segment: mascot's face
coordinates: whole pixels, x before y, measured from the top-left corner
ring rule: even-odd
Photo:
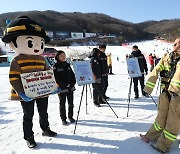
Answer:
[[[18,36],[16,40],[17,46],[16,48],[12,42],[9,45],[11,49],[12,49],[18,54],[35,55],[39,55],[43,53],[44,49],[45,42],[43,38],[38,36],[26,35],[21,35],[23,36]]]

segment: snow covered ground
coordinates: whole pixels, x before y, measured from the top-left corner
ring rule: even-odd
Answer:
[[[50,126],[52,130],[56,131],[58,134],[56,138],[42,137],[41,130],[39,126],[37,109],[35,107],[35,113],[33,121],[34,123],[33,129],[35,134],[35,139],[38,145],[38,148],[34,150],[30,150],[27,146],[25,140],[23,139],[22,126],[22,110],[19,101],[12,101],[8,100],[10,89],[10,85],[8,79],[8,75],[9,67],[0,67],[0,113],[0,148],[1,154],[45,154],[62,154],[66,153],[69,154],[80,153],[84,154],[88,153],[109,154],[155,154],[157,153],[150,145],[145,143],[140,140],[139,135],[141,133],[145,133],[154,121],[157,113],[157,108],[151,98],[140,97],[138,100],[133,100],[134,96],[133,87],[131,96],[129,116],[127,118],[127,100],[130,80],[127,72],[127,68],[124,56],[132,50],[128,47],[113,47],[107,46],[107,52],[112,52],[113,64],[113,72],[115,75],[109,75],[109,86],[107,92],[107,96],[110,96],[109,103],[118,116],[118,119],[107,104],[103,105],[99,108],[94,106],[92,102],[89,85],[87,89],[88,100],[87,105],[87,115],[86,112],[85,92],[84,94],[79,116],[77,128],[75,134],[73,134],[75,124],[71,124],[67,126],[62,126],[59,114],[59,101],[57,95],[51,95],[49,98],[49,107],[48,109]],[[160,56],[166,51],[167,47],[170,49],[172,45],[157,41],[147,41],[145,42],[140,42],[136,43],[139,47],[146,55],[155,50],[155,53]],[[74,117],[76,120],[82,90],[82,86],[76,86],[76,90],[74,94]],[[171,148],[170,154],[179,154],[178,144],[176,141]],[[152,95],[157,102],[158,93],[156,95],[156,87]],[[117,55],[121,59],[117,62]],[[83,47],[76,47],[77,49]]]

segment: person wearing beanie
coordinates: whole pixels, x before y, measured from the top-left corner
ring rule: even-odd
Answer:
[[[49,68],[44,58],[39,54],[43,54],[45,43],[50,41],[49,37],[46,34],[42,26],[33,20],[26,16],[20,16],[11,21],[7,26],[5,30],[4,35],[2,38],[2,41],[9,44],[9,47],[17,53],[17,55],[12,61],[10,65],[9,79],[12,86],[11,96],[11,100],[20,100],[23,111],[23,126],[24,138],[26,141],[29,148],[35,148],[37,145],[34,139],[34,133],[32,129],[33,125],[34,105],[36,101],[40,119],[39,123],[42,130],[42,135],[45,136],[53,137],[58,134],[50,130],[49,126],[47,109],[48,107],[48,97],[46,96],[41,97],[37,98],[30,98],[25,94],[21,80],[20,74],[34,72],[49,70]]]
[[[68,105],[68,118],[71,123],[74,123],[75,121],[73,117],[73,110],[74,106],[73,101],[73,97],[75,89],[76,80],[75,75],[69,63],[67,63],[66,59],[66,55],[64,51],[60,50],[61,51],[58,51],[55,57],[56,62],[57,61],[54,66],[54,72],[55,78],[57,83],[61,89],[61,93],[59,95],[58,93],[60,104],[60,115],[62,122],[63,125],[67,125],[68,124],[66,120],[67,119],[66,114],[66,107],[65,102],[66,104],[66,99],[67,97]]]

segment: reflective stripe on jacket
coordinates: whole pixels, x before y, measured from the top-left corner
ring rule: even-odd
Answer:
[[[159,73],[164,70],[170,70],[170,58],[168,53],[164,54],[164,55],[156,66],[153,70],[149,75],[149,77],[146,83],[144,90],[146,92],[149,94],[151,94],[156,84],[156,82],[159,76]],[[165,82],[163,81],[167,82],[171,79],[167,78],[163,78],[162,76],[161,81],[161,82]]]

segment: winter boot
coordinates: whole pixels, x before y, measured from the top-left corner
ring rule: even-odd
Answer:
[[[102,99],[100,99],[98,104],[106,104],[106,101]]]
[[[169,151],[163,151],[157,147],[155,146],[157,145],[150,144],[151,146],[152,147],[157,151],[161,153],[162,154],[164,154]]]
[[[37,147],[37,145],[34,139],[34,136],[30,136],[32,137],[28,137],[26,141],[27,142],[27,146],[30,148],[32,148],[32,149]]]
[[[72,124],[73,123],[75,122],[75,118],[74,120],[71,116],[71,118],[69,118],[69,120]]]
[[[94,102],[94,105],[98,107],[102,107],[101,106],[98,102]]]
[[[139,98],[139,95],[137,94],[136,93],[134,98],[137,99]]]
[[[62,125],[65,125],[63,126],[68,125],[67,121],[66,120],[62,120]]]
[[[144,142],[149,143],[150,141],[150,139],[145,135],[140,134],[140,137]]]
[[[42,132],[42,136],[54,137],[58,134],[57,133],[50,130],[50,128],[47,129]]]
[[[143,96],[148,97],[149,97],[149,94],[144,91],[142,93]]]

